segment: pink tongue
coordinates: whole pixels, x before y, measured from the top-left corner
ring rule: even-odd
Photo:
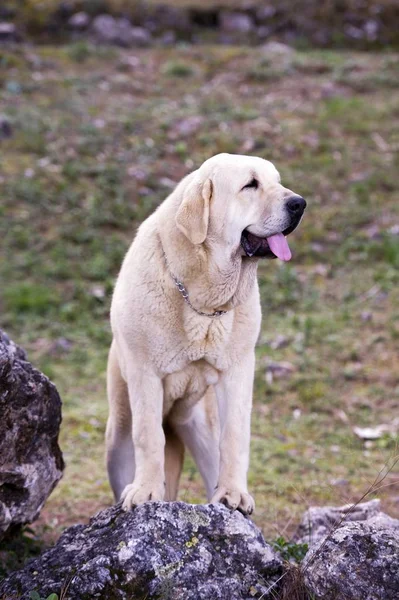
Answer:
[[[282,233],[279,233],[274,235],[267,238],[267,241],[271,250],[276,256],[282,260],[287,261],[291,260],[291,252],[285,237]]]

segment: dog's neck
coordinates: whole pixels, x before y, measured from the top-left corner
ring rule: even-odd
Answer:
[[[246,301],[249,296],[255,281],[258,263],[258,259],[251,259],[241,256],[240,247],[232,251],[222,246],[215,251],[216,242],[212,244],[212,254],[210,250],[210,246],[205,243],[194,247],[177,228],[173,235],[161,238],[162,249],[167,259],[166,267],[170,272],[171,278],[182,283],[189,296],[191,304],[199,311],[211,314],[215,311],[229,311]],[[182,251],[185,255],[182,261]]]
[[[242,251],[239,242],[235,246],[222,240],[216,232],[211,232],[209,237],[202,244],[194,245],[180,230],[175,223],[176,213],[182,200],[182,194],[186,184],[184,179],[169,198],[163,203],[153,215],[154,219],[162,223],[162,227],[157,227],[161,245],[160,252],[172,286],[176,285],[175,280],[181,282],[188,293],[191,304],[199,311],[206,313],[212,313],[216,311],[229,311],[247,300],[255,282],[257,270],[258,259],[242,256]]]

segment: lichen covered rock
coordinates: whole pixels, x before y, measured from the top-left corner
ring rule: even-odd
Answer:
[[[6,532],[19,525],[32,522],[38,515],[42,506],[62,475],[64,464],[58,442],[58,436],[61,419],[61,401],[56,389],[49,379],[28,362],[24,351],[16,345],[0,330],[0,539]]]
[[[357,521],[365,521],[375,517],[391,519],[390,517],[381,512],[380,501],[378,498],[373,500],[355,505],[350,504],[337,507],[333,506],[311,507],[305,512],[294,536],[294,541],[301,544],[306,543],[310,547],[317,545],[334,529],[350,522]]]
[[[378,499],[355,506],[351,511],[349,506],[336,508],[330,507],[311,509],[305,514],[300,531],[308,528],[308,533],[298,539],[304,542],[308,534],[311,547],[302,566],[306,586],[311,596],[321,600],[397,600],[399,596],[399,520],[394,519],[380,511]]]
[[[51,593],[60,594],[62,589],[68,589],[68,600],[91,600],[96,597],[110,600],[167,598],[171,600],[249,600],[255,598],[272,599],[277,591],[276,582],[281,574],[281,561],[264,539],[259,529],[247,518],[238,512],[232,512],[222,505],[189,505],[181,502],[165,503],[145,503],[130,512],[123,512],[119,505],[99,512],[87,525],[78,525],[67,529],[54,547],[0,584],[0,598],[11,599],[16,592],[22,600],[28,600],[33,589],[44,597]]]

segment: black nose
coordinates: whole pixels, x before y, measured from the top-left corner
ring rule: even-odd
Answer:
[[[293,216],[301,216],[304,211],[306,207],[306,201],[301,196],[297,195],[291,197],[287,200],[286,205],[288,212]]]

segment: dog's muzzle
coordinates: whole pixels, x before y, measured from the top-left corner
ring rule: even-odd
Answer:
[[[290,225],[281,232],[267,237],[260,237],[253,234],[246,229],[242,232],[241,239],[241,245],[246,255],[250,257],[271,258],[269,259],[278,258],[285,261],[289,261],[292,255],[285,237],[292,233],[296,228],[300,222],[306,207],[306,201],[300,196],[295,195],[289,198],[286,202],[286,209],[290,218]]]

